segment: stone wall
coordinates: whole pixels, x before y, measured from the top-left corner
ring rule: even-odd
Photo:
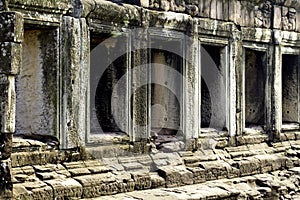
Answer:
[[[201,123],[208,123],[209,119],[215,119],[212,127],[224,131],[226,136],[226,144],[239,145],[249,133],[246,129],[247,122],[262,125],[262,137],[270,142],[281,141],[282,132],[286,130],[285,121],[297,123],[295,127],[287,126],[290,131],[299,129],[299,93],[296,89],[300,82],[295,68],[291,77],[287,66],[299,66],[300,44],[300,0],[280,1],[250,1],[208,0],[199,1],[149,0],[116,2],[101,0],[72,0],[57,1],[3,0],[0,4],[0,78],[1,106],[0,115],[1,119],[0,156],[0,198],[10,198],[12,185],[10,172],[11,142],[13,134],[50,134],[59,137],[62,148],[69,148],[83,146],[87,143],[107,142],[110,144],[126,142],[127,148],[131,143],[136,151],[144,151],[148,149],[151,135],[151,116],[154,121],[160,118],[172,121],[165,128],[177,129],[178,124],[182,125],[183,140],[190,142],[193,149],[197,149],[197,138],[202,135]],[[120,71],[117,66],[113,67],[111,84],[116,82],[115,72],[137,69],[140,73],[125,77],[129,80],[122,88],[127,97],[123,103],[128,106],[124,109],[117,108],[124,119],[125,137],[109,137],[106,141],[101,134],[95,137],[90,134],[91,100],[95,95],[90,96],[91,89],[90,62],[90,42],[99,39],[102,33],[106,38],[120,34],[125,36],[126,63]],[[151,74],[142,70],[137,67],[149,63],[155,52],[148,49],[148,42],[155,39],[179,42],[184,45],[178,54],[185,58],[179,71],[184,75],[182,82],[182,103],[179,116],[179,106],[174,105],[176,100],[172,97],[164,100],[162,104],[167,105],[172,102],[173,106],[166,106],[167,110],[171,110],[172,116],[155,114],[151,115],[151,101],[156,102],[161,96],[151,96],[151,87],[141,87],[130,96],[130,88],[150,80]],[[201,45],[206,46],[222,77],[213,81],[215,90],[209,96],[215,99],[222,99],[223,104],[218,104],[212,112],[210,104],[204,101],[201,114],[201,95],[208,97],[202,89],[201,74],[205,69],[201,62]],[[216,84],[225,83],[225,94],[221,93]],[[158,94],[167,93],[157,87],[153,90]],[[288,56],[295,57],[295,63],[287,61]],[[152,72],[159,77],[168,75]],[[98,118],[103,110],[98,109]],[[287,90],[287,85],[295,90]],[[259,96],[256,101],[252,96]],[[251,70],[250,65],[257,67]],[[142,125],[135,128],[135,124]]]

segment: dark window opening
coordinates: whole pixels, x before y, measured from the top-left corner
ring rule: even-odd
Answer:
[[[287,128],[286,125],[289,124],[289,128],[295,127],[293,128],[295,129],[299,128],[299,111],[298,107],[299,95],[298,93],[299,89],[299,85],[298,68],[299,64],[298,57],[297,55],[291,55],[283,54],[282,57],[282,119],[283,129]]]
[[[126,37],[122,35],[113,37],[108,34],[101,34],[93,35],[92,33],[91,44],[90,43],[91,51],[90,83],[90,133],[94,134],[101,133],[114,133],[123,132],[116,122],[112,110],[112,105],[114,97],[112,95],[116,85],[121,78],[127,71],[127,54],[124,54],[127,43]],[[121,109],[127,106],[126,102],[117,102]],[[127,85],[124,85],[124,91],[126,91]],[[119,112],[123,115],[125,111],[123,110]]]
[[[180,121],[181,117],[180,108],[180,103],[182,96],[182,57],[174,53],[165,50],[155,49],[151,49],[151,63],[152,63],[151,80],[151,130],[159,134],[166,135],[173,135],[177,134],[180,129]],[[177,43],[172,44],[177,48],[181,48]],[[170,45],[172,45],[170,41]]]
[[[245,127],[252,127],[265,125],[265,95],[266,73],[266,60],[265,62],[266,57],[264,52],[254,51],[255,50],[246,49],[245,54],[245,112]]]
[[[225,79],[225,69],[223,66],[222,62],[224,62],[224,48],[220,46],[206,45],[201,45],[201,128],[211,128],[220,130],[224,129],[225,125],[226,102]]]

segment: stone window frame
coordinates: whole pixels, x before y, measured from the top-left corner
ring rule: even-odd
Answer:
[[[170,40],[170,38],[174,41],[180,43],[181,48],[182,47],[181,51],[182,55],[177,55],[182,57],[182,66],[181,73],[184,78],[187,70],[187,60],[185,59],[187,54],[186,43],[184,35],[184,34],[185,33],[172,30],[155,29],[149,29],[148,32],[148,44],[150,48],[148,52],[149,60],[150,63],[151,59],[151,50],[153,46],[151,45],[151,41],[155,39],[162,40]],[[182,130],[184,133],[188,133],[185,123],[184,123],[186,115],[186,108],[185,106],[180,106],[180,126]],[[149,128],[148,133],[150,133],[151,125],[151,89],[149,88],[148,96],[149,102],[148,106]],[[182,93],[181,100],[182,104],[185,105],[185,102],[187,102],[185,90],[187,83],[185,83],[183,78],[182,82],[182,86],[181,89]],[[192,138],[192,136],[187,136],[186,134],[184,135],[188,138]],[[151,72],[149,75],[149,80],[151,80]]]
[[[230,70],[230,58],[229,60],[230,52],[230,45],[229,38],[220,38],[215,36],[211,37],[200,35],[199,36],[199,61],[200,72],[199,75],[199,80],[201,80],[201,45],[215,46],[221,48],[222,48],[223,53],[221,53],[220,57],[220,61],[223,68],[224,66],[225,76],[224,74],[225,78],[226,100],[226,104],[225,113],[226,113],[225,120],[225,128],[227,133],[230,133],[230,130],[233,129],[230,124],[230,119],[232,114],[236,114],[234,113],[230,113],[230,108],[232,105],[232,99],[230,96],[230,88],[229,83],[230,79],[229,74],[231,73]],[[201,106],[201,104],[199,107],[199,114],[201,120]],[[199,129],[200,129],[199,133],[201,134],[201,121],[199,123]],[[201,82],[198,84],[200,85],[199,90],[201,91]],[[201,94],[200,92],[199,98],[200,96],[199,101],[201,101]]]
[[[173,30],[167,29],[168,30],[158,31],[148,30],[146,37],[148,38],[147,45],[150,45],[151,39],[155,38],[160,39],[166,38],[170,39],[170,37],[181,43],[183,56],[184,58],[187,54],[188,48],[186,48],[187,42],[184,36],[184,32],[180,31]],[[180,108],[182,114],[181,119],[182,128],[184,133],[186,133],[184,136],[186,140],[194,138],[198,138],[200,130],[197,123],[196,125],[189,122],[187,125],[186,122],[190,121],[191,116],[188,112],[188,108],[185,106]],[[111,137],[106,138],[108,139],[103,138],[103,134],[99,134],[98,136],[90,136],[90,127],[87,127],[87,133],[86,140],[87,144],[103,144],[111,143]],[[120,141],[135,142],[140,133],[134,129],[132,123],[128,123],[129,141],[128,138],[124,140],[123,136],[118,137],[118,136],[113,135],[114,139]],[[185,78],[186,84],[183,80],[183,84],[182,88],[183,92],[182,99],[183,104],[190,104],[193,106],[195,99],[191,100],[188,93],[184,91],[188,91],[188,85],[189,78]],[[194,72],[198,70],[198,60],[195,61],[196,63],[194,68],[189,67],[188,61],[183,59],[182,68],[182,72],[183,76],[190,76],[191,72]],[[128,56],[130,60],[127,62],[128,64],[127,68],[130,69],[134,61],[134,55],[133,51],[135,48],[133,45],[134,37],[141,37],[137,35],[132,35],[131,39],[129,36],[130,45],[129,46],[128,52],[130,52]],[[96,29],[94,25],[92,30],[106,33],[118,31],[117,27],[112,27],[98,24]],[[148,119],[151,121],[150,110],[151,107],[148,104],[150,103],[149,98],[151,98],[151,94],[148,90],[147,99],[147,112]],[[145,137],[150,137],[150,127],[147,123],[145,130],[141,130],[146,132],[140,134],[146,134]],[[128,107],[129,111],[133,110],[134,101],[133,104]],[[151,52],[147,50],[148,60]],[[133,77],[129,77],[128,81],[133,81]],[[130,112],[128,112],[128,118],[136,116],[130,116]],[[194,90],[198,89],[198,85],[196,85]],[[120,31],[125,31],[124,27]],[[196,129],[195,132],[189,131]],[[130,88],[127,92],[129,94],[130,92]],[[224,44],[223,40],[220,44]],[[151,78],[149,74],[147,78]],[[200,56],[197,53],[196,57]],[[225,42],[227,45],[228,43],[226,40]],[[88,122],[88,126],[91,124]]]
[[[87,145],[99,144],[105,144],[103,145],[114,143],[121,143],[124,141],[128,141],[128,135],[130,138],[130,134],[132,131],[131,126],[132,125],[128,123],[126,129],[126,135],[110,134],[91,134],[91,122],[90,118],[91,116],[90,109],[88,109],[87,130],[85,138],[86,138],[85,141]],[[125,36],[127,39],[127,52],[128,52],[126,60],[126,68],[129,69],[131,68],[131,58],[132,54],[131,49],[131,38],[129,32],[130,30],[125,28],[119,29],[113,26],[110,26],[102,24],[97,24],[97,22],[93,22],[95,23],[92,23],[90,29],[90,34],[91,30],[96,33],[99,34],[103,33],[104,34],[111,34],[117,32]],[[89,74],[88,83],[88,92],[87,103],[88,107],[90,107],[91,89],[90,76]],[[129,102],[128,105],[126,113],[127,111],[127,118],[128,120],[131,116],[130,112],[131,108],[131,104]],[[130,90],[127,90],[126,92],[127,98],[128,96],[127,101],[131,102],[130,101],[130,97],[128,97]],[[131,79],[132,78],[128,76],[127,80],[129,85]],[[88,68],[89,68],[88,72],[90,75],[90,64],[89,62]],[[91,34],[90,35],[90,41],[91,39]]]
[[[286,46],[282,46],[278,48],[280,48],[280,52],[279,63],[280,63],[277,67],[279,74],[280,82],[280,86],[276,89],[279,89],[280,90],[277,101],[279,104],[277,111],[279,114],[278,118],[279,128],[280,132],[296,130],[299,130],[300,116],[300,105],[299,101],[300,97],[300,48]],[[282,60],[283,55],[293,55],[298,57],[298,123],[298,127],[283,127],[282,118],[282,111],[283,113],[282,106],[282,74]]]
[[[245,95],[246,97],[245,90],[245,64],[246,60],[245,59],[245,55],[246,49],[250,50],[265,53],[267,57],[268,56],[270,49],[269,45],[265,44],[245,42],[243,42],[242,47],[242,78],[241,82],[242,94],[242,104],[241,102],[242,108],[242,115],[241,119],[242,127],[242,133],[245,134],[251,134],[245,130],[246,128],[245,109],[246,111],[246,102]],[[271,84],[269,79],[267,78],[265,85],[265,111],[266,109],[265,118],[265,122],[263,126],[261,127],[265,130],[261,132],[265,132],[267,130],[270,125],[268,120],[268,116],[271,116],[271,108],[269,105],[271,92],[270,85]],[[267,72],[266,70],[267,77],[270,72],[271,68],[270,70],[269,60],[267,60],[266,67],[265,65]]]

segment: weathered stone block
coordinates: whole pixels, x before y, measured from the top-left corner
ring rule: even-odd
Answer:
[[[253,4],[247,1],[242,1],[244,2],[241,7],[242,8],[241,15],[242,22],[242,26],[254,27],[254,8]]]
[[[158,172],[158,174],[166,180],[166,187],[174,187],[184,185],[193,184],[193,174],[192,172],[187,170],[185,167],[181,166],[176,166],[172,167],[168,166],[163,166],[165,167],[159,167]]]
[[[150,189],[151,187],[152,181],[151,183],[151,178],[148,172],[132,172],[131,174],[133,181],[134,179],[135,185],[135,189],[139,190],[146,189]]]
[[[10,158],[12,150],[12,133],[0,133],[0,159],[3,160]]]
[[[209,17],[210,15],[210,5],[211,1],[209,0],[205,0],[203,1],[199,1],[199,15],[202,17]]]
[[[16,199],[24,200],[28,199],[29,194],[30,195],[29,191],[27,191],[23,184],[14,184],[13,191],[13,198]]]
[[[152,154],[150,155],[153,160],[154,164],[154,168],[158,167],[159,166],[171,165],[175,166],[184,164],[183,163],[183,159],[179,156],[179,154],[175,152],[173,153],[162,153]]]
[[[1,160],[0,163],[0,199],[10,199],[12,196],[12,184],[11,167],[11,163],[10,159],[6,159],[8,160]]]
[[[239,161],[233,166],[239,169],[241,177],[242,176],[246,176],[256,174],[261,172],[261,170],[260,161],[258,159],[251,157],[249,157],[247,158]]]
[[[212,161],[208,162],[203,162],[199,165],[206,170],[206,172],[205,177],[207,181],[212,180],[224,178],[227,178],[228,176],[229,171],[231,170],[231,166],[227,163],[223,161]]]
[[[102,174],[98,174],[79,176],[73,178],[78,181],[83,187],[83,197],[86,198],[90,198],[99,196],[104,195],[114,194],[118,192],[118,184],[116,180],[116,178],[113,174],[109,172],[109,173]]]
[[[126,192],[130,192],[134,190],[135,186],[134,180],[131,178],[131,174],[126,172],[122,172],[122,173],[116,175],[118,187],[119,192],[121,193]]]
[[[22,45],[18,43],[10,42],[0,42],[0,73],[5,74],[18,74],[20,69],[22,58]]]
[[[134,191],[135,185],[134,181],[132,180],[131,180],[127,182],[121,182],[117,181],[118,192],[123,193],[127,192],[131,192]]]
[[[70,169],[69,172],[70,172],[72,176],[76,176],[85,175],[91,174],[91,172],[86,168],[78,168],[74,169]]]
[[[193,173],[193,180],[194,184],[202,183],[206,181],[206,170],[200,167],[188,167],[190,168],[186,168]]]
[[[15,78],[12,76],[2,75],[0,73],[0,89],[1,95],[0,99],[1,107],[1,111],[0,115],[1,119],[1,132],[4,133],[14,133],[15,129],[15,100],[16,96],[15,91]]]
[[[0,42],[22,42],[23,38],[23,31],[24,33],[23,26],[23,17],[21,13],[15,12],[3,12],[1,13],[0,14]],[[1,8],[1,4],[0,6]]]
[[[154,188],[165,187],[165,179],[158,175],[158,173],[154,172],[150,174],[152,185],[151,183],[151,188]]]
[[[258,155],[254,157],[256,158],[260,161],[261,169],[262,173],[266,173],[272,171],[272,164],[276,158],[274,155]]]
[[[239,1],[233,1],[235,2],[230,2],[229,5],[229,20],[234,22],[238,25],[241,25],[242,18],[243,16],[241,14],[241,2]]]
[[[217,0],[210,0],[210,18],[215,19],[217,18]]]
[[[278,6],[274,5],[274,9],[272,10],[274,10],[273,21],[273,28],[277,29],[281,29],[281,6]]]
[[[54,190],[54,198],[57,199],[66,199],[74,197],[77,198],[81,198],[82,194],[82,187],[80,183],[73,179],[69,178],[67,179],[57,179],[46,181],[47,184],[51,185],[51,186]]]
[[[30,191],[32,192],[31,195],[34,200],[35,199],[51,200],[54,199],[53,192],[52,188],[49,186],[42,186],[44,187],[35,188]],[[58,197],[57,199],[59,199]]]

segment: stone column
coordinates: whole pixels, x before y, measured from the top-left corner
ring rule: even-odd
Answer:
[[[183,72],[184,81],[183,86],[183,100],[182,104],[183,116],[183,121],[182,128],[187,145],[194,139],[198,138],[200,133],[201,125],[201,86],[200,88],[201,80],[201,66],[199,57],[200,49],[200,45],[198,39],[198,20],[195,19],[190,21],[191,25],[191,31],[186,39],[186,49],[187,49],[184,69]]]
[[[11,165],[11,160],[10,160],[12,148],[12,138],[15,131],[15,112],[16,106],[15,81],[15,77],[19,72],[21,64],[22,54],[22,47],[21,43],[23,39],[23,19],[21,14],[14,12],[0,12],[0,91],[1,95],[0,100],[0,116],[1,121],[0,125],[1,129],[0,142],[0,199],[12,199],[12,188]]]
[[[273,129],[274,118],[273,111],[273,101],[272,97],[273,91],[273,72],[274,74],[273,65],[274,47],[273,45],[269,45],[266,55],[267,57],[267,67],[266,86],[266,91],[265,89],[266,95],[265,103],[266,109],[266,128],[265,128],[268,134],[272,133]]]
[[[229,93],[230,97],[229,102],[230,100],[229,107],[229,136],[233,138],[236,135],[241,135],[243,130],[242,99],[243,78],[242,71],[243,62],[242,59],[242,49],[241,32],[232,24],[232,36],[231,40],[229,44],[229,78]]]
[[[62,73],[62,97],[61,130],[62,134],[61,141],[63,148],[77,147],[82,146],[85,141],[85,137],[88,130],[89,110],[89,93],[88,95],[89,87],[89,50],[90,52],[89,43],[90,45],[88,30],[86,20],[82,18],[76,18],[68,16],[64,16],[62,20],[61,34],[62,42],[61,48],[62,68],[61,75]]]
[[[132,52],[134,52],[132,58],[132,64],[134,71],[131,78],[132,82],[132,94],[131,98],[132,112],[132,118],[130,126],[132,132],[130,136],[132,142],[135,142],[134,149],[139,152],[148,151],[145,149],[147,142],[147,140],[150,136],[150,85],[146,85],[150,82],[151,71],[149,67],[148,55],[149,53],[147,49],[148,44],[147,41],[147,34],[146,30],[137,29],[132,36],[133,46]]]
[[[282,77],[281,79],[282,66],[281,45],[280,47],[281,39],[281,35],[280,31],[274,31],[273,34],[274,42],[273,53],[274,55],[272,60],[273,62],[273,72],[272,76],[273,82],[272,86],[273,86],[272,90],[273,92],[271,97],[272,105],[272,111],[271,116],[273,127],[269,135],[271,141],[276,141],[280,140],[280,134],[282,122]]]

